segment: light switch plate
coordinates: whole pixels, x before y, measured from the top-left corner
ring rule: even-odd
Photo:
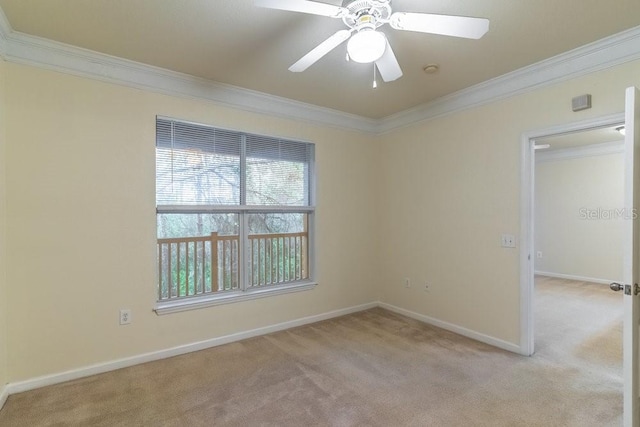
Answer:
[[[502,242],[501,246],[507,248],[515,248],[516,246],[516,239],[514,235],[508,234],[502,234],[501,242]]]

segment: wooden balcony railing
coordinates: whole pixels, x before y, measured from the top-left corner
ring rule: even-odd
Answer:
[[[268,234],[261,234],[249,235],[249,246],[250,244],[248,274],[250,287],[258,287],[279,284],[301,280],[308,278],[308,233],[303,231],[298,233]]]
[[[158,300],[168,300],[220,292],[232,291],[241,289],[239,270],[240,260],[240,241],[237,235],[220,235],[211,232],[210,236],[158,239]],[[297,233],[259,234],[249,235],[249,243],[247,270],[247,289],[284,284],[308,278],[308,232]]]

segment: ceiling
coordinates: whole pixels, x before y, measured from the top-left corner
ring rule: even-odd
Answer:
[[[325,39],[344,27],[341,20],[292,12],[258,8],[249,0],[0,0],[0,5],[14,31],[41,37],[119,57],[232,85],[375,119],[383,118],[627,29],[640,25],[640,2],[636,0],[616,0],[614,4],[599,0],[538,0],[534,1],[474,0],[392,0],[394,11],[446,14],[488,18],[491,22],[489,31],[481,40],[474,40],[393,30],[387,25],[383,27],[405,74],[399,80],[372,88],[373,65],[345,61],[346,45],[341,45],[303,73],[290,73],[288,67]],[[434,62],[441,67],[436,74],[424,74],[423,67]],[[323,0],[339,6],[342,0]]]

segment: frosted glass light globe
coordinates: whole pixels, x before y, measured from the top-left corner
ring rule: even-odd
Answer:
[[[350,59],[359,63],[370,63],[378,60],[384,54],[386,47],[386,39],[383,33],[372,30],[361,30],[349,39],[347,49]]]

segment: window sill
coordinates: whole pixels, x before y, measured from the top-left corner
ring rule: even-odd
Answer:
[[[219,305],[239,302],[289,293],[310,290],[317,285],[316,281],[299,283],[277,286],[261,289],[254,289],[242,292],[243,291],[232,292],[214,295],[209,295],[172,301],[157,302],[154,310],[157,315],[161,315],[204,308]]]

